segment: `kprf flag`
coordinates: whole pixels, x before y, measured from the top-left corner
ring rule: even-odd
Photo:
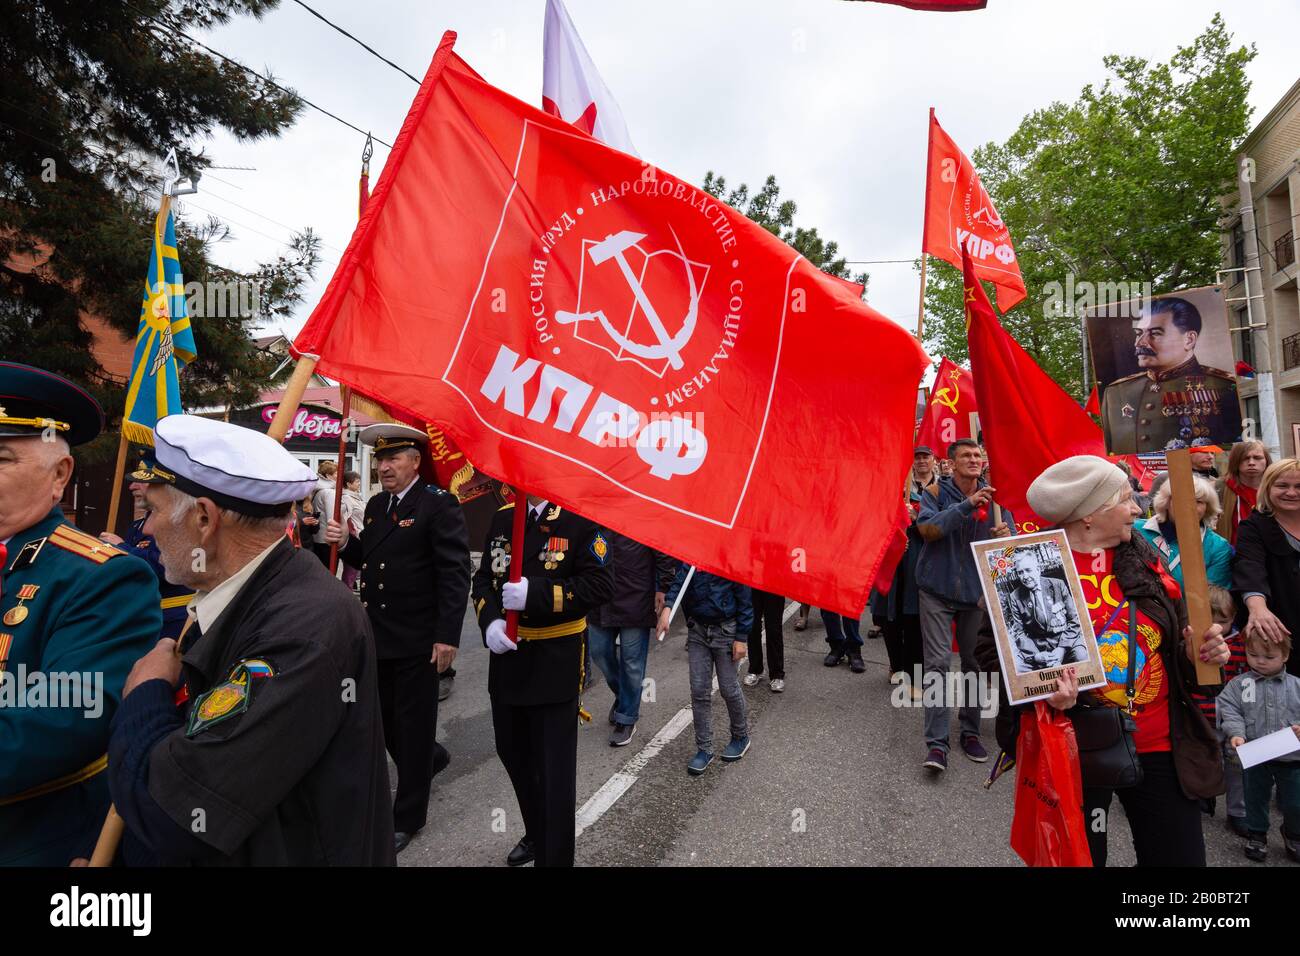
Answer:
[[[618,151],[489,85],[453,53],[451,32],[439,47],[343,259],[293,348],[319,357],[317,369],[406,414],[442,425],[477,468],[700,568],[842,613],[860,613],[896,515],[879,503],[898,500],[910,462],[913,402],[927,358],[908,332],[859,301],[851,287],[824,274],[770,233],[690,184]]]
[[[164,206],[155,219],[154,235],[122,424],[122,433],[128,441],[152,446],[153,429],[159,419],[182,411],[177,370],[195,358],[196,348],[193,331],[186,310],[184,284],[176,244],[174,221],[169,207]]]
[[[974,385],[969,371],[945,357],[941,361],[916,441],[916,445],[930,447],[937,457],[943,458],[950,443],[960,438],[978,438],[972,431],[972,416],[978,413]]]
[[[973,165],[940,126],[931,108],[930,117],[923,251],[961,268],[963,251],[970,255],[979,277],[994,283],[999,308],[1004,313],[1025,298],[1026,291],[1009,231],[981,183]]]
[[[562,0],[547,0],[543,39],[543,107],[546,112],[565,120],[612,147],[636,156],[621,110],[594,65],[564,5]]]
[[[963,254],[968,344],[977,403],[996,501],[1011,510],[1022,534],[1052,526],[1030,510],[1025,494],[1030,484],[1048,466],[1074,455],[1106,456],[1101,430],[1070,395],[1052,380],[1005,330],[993,311],[970,257]]]

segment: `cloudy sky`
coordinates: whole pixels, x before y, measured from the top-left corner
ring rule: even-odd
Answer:
[[[1056,100],[1074,100],[1084,84],[1103,80],[1102,56],[1110,52],[1163,60],[1202,31],[1220,6],[1238,42],[1255,44],[1259,54],[1249,69],[1255,122],[1262,118],[1297,78],[1294,38],[1300,34],[1300,6],[1292,0],[1256,0],[1227,4],[1205,0],[989,0],[986,11],[944,15],[841,0],[566,0],[572,19],[625,115],[632,139],[644,158],[694,183],[712,170],[756,186],[770,173],[798,204],[797,222],[836,240],[849,260],[911,260],[919,252],[928,107],[934,106],[944,127],[968,153],[981,143],[1005,140],[1026,113]],[[216,214],[234,233],[216,253],[222,264],[242,269],[278,253],[292,230],[310,226],[324,239],[322,270],[298,313],[278,330],[295,335],[320,296],[352,233],[356,215],[356,187],[363,136],[310,109],[277,140],[246,144],[220,132],[205,147],[216,165],[255,167],[255,171],[213,169],[181,207],[189,218]],[[368,0],[307,0],[316,9],[416,76],[422,76],[444,29],[458,31],[458,53],[490,82],[529,102],[541,103],[543,0]],[[279,8],[259,22],[246,18],[202,37],[214,48],[282,82],[322,107],[392,143],[417,85],[287,0]],[[869,302],[909,328],[915,325],[918,277],[908,262],[858,265],[871,273]],[[373,184],[389,152],[378,144],[372,166]]]

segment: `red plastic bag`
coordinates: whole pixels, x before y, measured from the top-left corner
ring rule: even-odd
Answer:
[[[1072,723],[1064,714],[1039,700],[1032,711],[1022,714],[1015,769],[1017,783],[1010,846],[1030,866],[1091,866],[1082,805],[1082,789],[1077,743]]]

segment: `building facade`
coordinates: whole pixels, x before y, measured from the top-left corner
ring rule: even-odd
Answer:
[[[1232,318],[1235,355],[1257,371],[1256,378],[1238,378],[1243,417],[1256,422],[1256,433],[1268,443],[1274,456],[1295,456],[1300,435],[1300,292],[1297,285],[1296,227],[1300,220],[1300,84],[1298,80],[1246,138],[1239,157],[1238,193],[1223,198],[1228,217],[1223,234],[1224,259],[1221,274]]]

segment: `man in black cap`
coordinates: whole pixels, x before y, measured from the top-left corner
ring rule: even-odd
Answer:
[[[126,682],[123,705],[114,721],[109,753],[109,778],[114,803],[127,828],[124,855],[128,863],[195,865],[393,865],[394,859],[373,644],[366,616],[351,593],[310,553],[295,548],[286,533],[290,507],[314,488],[315,476],[274,440],[250,429],[186,414],[164,417],[155,428],[155,462],[149,464],[146,497],[150,512],[144,531],[155,539],[168,580],[195,588],[190,624],[177,642],[164,639],[136,663]]]
[[[421,448],[429,441],[425,433],[400,423],[380,423],[361,430],[359,441],[373,445],[382,490],[366,504],[363,529],[359,538],[350,538],[339,554],[345,561],[361,568],[361,601],[372,623],[379,660],[379,685],[386,747],[397,769],[398,781],[393,807],[394,841],[399,853],[426,823],[432,778],[450,761],[446,749],[436,742],[439,674],[451,666],[457,652],[469,594],[470,564],[467,527],[457,497],[420,479]],[[343,528],[331,519],[325,536],[326,544],[343,541]]]
[[[188,619],[187,608],[194,594],[192,589],[167,581],[156,543],[143,530],[148,517],[148,510],[145,500],[146,485],[143,480],[150,476],[144,462],[130,475],[132,479],[128,487],[134,506],[133,520],[124,539],[110,530],[100,533],[100,539],[144,560],[154,572],[158,585],[163,622],[160,637],[177,638]]]
[[[58,505],[74,468],[69,448],[94,439],[103,426],[103,411],[90,395],[66,379],[29,366],[0,361],[0,865],[65,866],[90,852],[110,803],[105,765],[109,730],[130,665],[156,641],[162,623],[155,577],[145,564],[66,522]]]
[[[514,504],[507,505],[494,515],[473,584],[473,597],[485,645],[492,651],[488,682],[497,752],[510,777],[524,822],[525,834],[507,858],[508,865],[573,866],[575,849],[576,748],[587,614],[610,600],[615,589],[608,537],[595,523],[548,501],[530,496],[523,547],[521,580],[509,583]],[[507,636],[506,611],[520,610],[517,643]]]

